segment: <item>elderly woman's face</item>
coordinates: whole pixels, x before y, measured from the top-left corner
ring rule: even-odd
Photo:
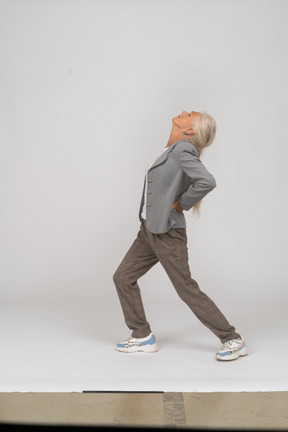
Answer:
[[[182,113],[172,119],[172,120],[174,124],[181,128],[185,128],[191,126],[192,122],[193,123],[197,117],[201,116],[201,113],[192,111],[190,112],[182,111]]]
[[[186,134],[190,135],[194,135],[195,132],[193,128],[193,124],[197,118],[201,117],[202,115],[201,113],[194,111],[189,112],[185,111],[182,111],[182,113],[176,117],[175,116],[172,120],[173,125],[173,129],[176,129],[178,133],[182,134],[182,132],[186,132]]]

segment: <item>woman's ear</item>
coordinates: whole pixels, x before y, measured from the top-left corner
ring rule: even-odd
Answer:
[[[187,132],[188,135],[194,135],[196,133],[193,128],[189,128]]]

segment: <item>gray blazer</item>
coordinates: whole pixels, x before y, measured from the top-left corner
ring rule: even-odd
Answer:
[[[148,187],[146,192],[145,180],[139,212],[139,218],[141,221],[141,215],[144,203],[144,193],[147,193],[146,222],[147,229],[155,234],[165,233],[171,228],[186,228],[186,223],[184,214],[179,212],[175,209],[171,210],[172,204],[177,200],[184,210],[189,210],[209,192],[213,190],[216,186],[215,178],[209,173],[200,160],[198,156],[198,152],[194,145],[185,140],[179,140],[170,146],[154,163],[147,172]]]

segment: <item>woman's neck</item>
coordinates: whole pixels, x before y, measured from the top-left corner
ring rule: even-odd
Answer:
[[[172,130],[167,144],[166,147],[169,147],[176,142],[183,139],[186,139],[185,136],[182,131],[174,131]]]

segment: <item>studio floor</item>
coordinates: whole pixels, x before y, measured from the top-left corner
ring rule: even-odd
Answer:
[[[270,392],[288,390],[288,376],[287,359],[288,355],[287,334],[287,323],[281,320],[279,308],[272,307],[268,316],[262,307],[263,319],[259,316],[252,321],[242,320],[234,315],[234,320],[241,323],[241,332],[245,338],[248,349],[248,355],[231,362],[220,362],[215,359],[215,354],[220,345],[219,340],[195,318],[188,307],[180,302],[173,305],[166,304],[164,309],[158,305],[154,310],[148,307],[150,322],[157,338],[158,352],[152,354],[144,353],[127,354],[118,352],[115,348],[117,341],[125,338],[129,335],[118,304],[102,304],[100,309],[95,302],[35,302],[2,302],[0,318],[1,338],[0,392],[64,392],[109,391],[214,392]],[[278,314],[278,320],[273,315],[273,311]]]
[[[100,310],[93,302],[52,302],[11,301],[3,302],[0,320],[1,329],[0,422],[24,421],[66,424],[88,424],[196,427],[223,427],[288,429],[288,402],[287,397],[288,383],[286,331],[287,326],[283,318],[287,314],[278,313],[277,327],[272,327],[270,322],[276,322],[271,311],[268,321],[265,309],[255,322],[242,320],[241,332],[245,337],[249,353],[246,357],[230,362],[220,362],[215,359],[215,353],[219,347],[219,342],[191,313],[187,307],[175,311],[175,305],[165,305],[165,309],[149,308],[149,314],[157,330],[158,352],[153,354],[139,353],[133,354],[119,353],[115,348],[116,341],[129,335],[117,303],[108,304]],[[113,326],[107,316],[114,317]],[[234,319],[241,321],[240,315]]]

